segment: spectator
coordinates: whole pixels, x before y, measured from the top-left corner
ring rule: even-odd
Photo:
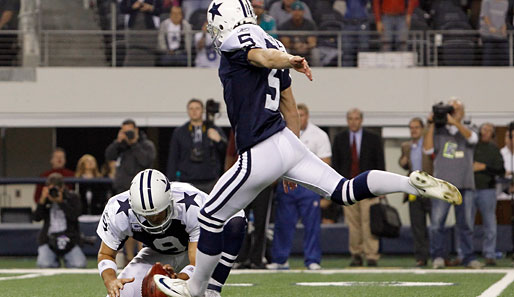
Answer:
[[[116,161],[111,160],[104,163],[101,168],[101,176],[104,177],[109,178],[112,180],[114,180],[116,172]]]
[[[277,1],[271,5],[269,11],[269,15],[273,17],[277,23],[279,27],[284,23],[290,20],[292,16],[292,10],[293,12],[292,5],[293,3],[298,2],[302,4],[304,11],[304,17],[311,22],[313,22],[312,14],[308,6],[304,2],[296,0],[280,0],[282,1]]]
[[[116,161],[116,172],[113,184],[114,195],[123,192],[129,189],[132,178],[139,172],[147,168],[151,168],[155,158],[156,152],[153,142],[147,139],[146,134],[138,128],[133,120],[128,119],[123,122],[116,139],[107,147],[105,152],[106,158],[106,162],[112,161]],[[136,243],[131,237],[125,245],[127,261],[130,262],[134,256],[134,252]]]
[[[385,166],[383,145],[380,137],[374,133],[362,128],[363,114],[359,109],[355,108],[347,111],[347,117],[348,129],[336,135],[333,145],[333,168],[342,175],[353,178],[362,172],[373,169],[384,170]],[[369,211],[371,205],[379,202],[377,197],[372,199],[366,199],[354,205],[343,208],[345,217],[349,228],[349,248],[352,258],[350,266],[363,266],[363,261],[362,256],[364,255],[367,261],[367,265],[372,267],[377,266],[379,258],[378,250],[379,246],[378,238],[371,234]]]
[[[499,175],[503,176],[505,172],[502,155],[494,142],[495,132],[494,124],[489,123],[485,123],[480,127],[479,136],[479,141],[475,148],[473,165],[475,184],[476,188],[473,207],[472,218],[474,218],[477,210],[480,212],[482,218],[483,232],[482,253],[485,258],[485,264],[488,266],[495,266],[496,238],[497,225],[496,220],[496,206],[497,202],[496,195],[496,176]]]
[[[175,129],[170,143],[170,149],[168,157],[167,176],[172,180],[191,183],[197,188],[207,193],[211,191],[213,187],[220,175],[223,167],[222,160],[226,150],[226,137],[221,129],[217,126],[207,127],[202,118],[204,109],[201,101],[197,99],[191,99],[187,105],[188,115],[190,120],[180,127]]]
[[[245,237],[239,254],[234,265],[234,269],[264,269],[265,267],[263,260],[266,254],[266,250],[268,243],[267,231],[271,213],[271,206],[273,191],[273,186],[271,185],[260,192],[257,196],[244,210],[248,223]],[[238,156],[235,144],[235,137],[233,131],[231,131],[229,138],[225,159],[225,172],[237,161]]]
[[[303,56],[310,60],[316,60],[311,57],[311,50],[315,48],[317,43],[317,38],[313,35],[308,36],[302,35],[293,36],[282,36],[280,40],[286,48],[290,54]],[[304,13],[306,5],[300,1],[296,1],[291,6],[291,13],[292,17],[287,21],[279,25],[279,30],[288,31],[316,31],[316,25],[311,21],[304,17]]]
[[[146,134],[137,127],[135,122],[131,119],[128,119],[123,122],[116,139],[107,147],[105,152],[106,162],[115,161],[117,166],[113,186],[115,193],[120,193],[129,189],[131,180],[138,172],[147,168],[151,168],[155,158],[156,152],[153,142],[146,138]]]
[[[403,51],[407,50],[407,35],[410,27],[412,14],[415,8],[418,4],[417,0],[408,0],[407,9],[405,8],[406,1],[402,0],[373,0],[373,7],[375,18],[377,31],[381,36],[382,45],[381,48],[384,51],[391,51],[393,43],[396,50]]]
[[[431,200],[411,195],[406,195],[407,201],[409,201],[409,212],[414,242],[414,251],[417,267],[425,267],[429,258],[429,240],[426,221],[428,215],[430,216]],[[430,174],[433,174],[433,163],[430,155],[423,154],[423,133],[424,125],[421,118],[414,118],[410,120],[409,125],[411,140],[402,143],[401,148],[402,153],[399,161],[399,165],[410,172],[417,170],[424,171]]]
[[[0,62],[0,66],[16,66],[17,64],[16,59],[18,50],[17,39],[17,33],[12,33],[1,32],[1,31],[6,30],[18,30],[18,17],[20,6],[20,0],[5,0],[0,2]]]
[[[59,147],[57,147],[53,150],[50,162],[52,168],[51,169],[40,174],[40,177],[47,177],[53,173],[59,173],[65,177],[74,177],[75,173],[69,169],[65,168],[66,162],[66,155],[65,150]],[[34,196],[34,200],[37,204],[41,197],[43,185],[37,185]],[[73,189],[73,185],[67,184],[68,189]]]
[[[181,6],[172,6],[170,10],[170,17],[161,23],[158,40],[158,48],[161,53],[158,62],[158,66],[187,66],[188,55],[187,53],[191,46],[191,38],[190,34],[185,34],[192,29],[190,25],[183,17]]]
[[[456,223],[458,234],[458,258],[456,263],[476,269],[481,268],[482,264],[477,260],[474,254],[472,237],[473,233],[474,219],[472,212],[475,185],[473,171],[473,150],[478,140],[478,135],[463,123],[465,108],[461,101],[453,99],[449,103],[453,108],[453,112],[446,114],[447,124],[436,128],[431,113],[428,118],[428,130],[423,143],[424,153],[430,155],[435,154],[434,161],[434,176],[447,181],[456,186],[462,194],[463,200],[462,204],[455,207]],[[447,255],[445,231],[445,224],[450,204],[444,204],[434,200],[432,204],[431,215],[431,238],[433,258],[433,268],[444,268]]]
[[[155,46],[157,43],[157,30],[160,24],[160,16],[162,8],[162,0],[122,0],[120,4],[120,12],[126,15],[126,28],[131,30],[140,31],[147,31],[145,32],[128,32],[127,37],[127,50],[125,66],[154,66],[155,62]]]
[[[111,193],[109,193],[110,185],[106,184],[92,183],[79,183],[79,192],[82,203],[82,214],[88,214],[97,215],[101,214],[108,199]],[[77,163],[75,176],[79,178],[90,179],[101,178],[102,176],[99,171],[95,157],[89,154],[84,154]]]
[[[483,52],[482,65],[487,66],[508,66],[508,55],[507,24],[507,14],[509,7],[509,0],[482,0],[481,4],[480,19],[480,33],[483,46]]]
[[[514,137],[514,131],[510,130],[512,131],[507,130],[505,134],[505,140],[504,138],[505,146],[501,149],[501,153],[504,161],[504,167],[506,171],[506,176],[511,176],[514,172],[513,168],[514,148],[513,135]]]
[[[270,15],[266,13],[265,14],[264,0],[252,0],[252,5],[255,13],[257,17],[257,23],[261,28],[272,36],[272,37],[277,38],[276,29],[276,22],[274,18]]]
[[[115,27],[118,32],[114,36],[116,44],[115,45],[115,62],[113,59],[113,36],[112,32],[104,33],[103,37],[105,58],[107,65],[112,66],[114,62],[117,67],[123,66],[125,60],[126,50],[125,34],[123,32],[125,25],[125,15],[121,13],[116,13]],[[111,5],[114,1],[114,6],[118,12],[120,8],[120,1],[104,0],[96,0],[97,10],[100,29],[104,31],[108,31],[112,29],[112,18],[113,14],[111,10],[112,6]]]
[[[346,12],[344,15],[344,31],[348,31],[342,35],[343,55],[343,66],[349,67],[353,67],[357,65],[357,53],[361,51],[367,51],[369,48],[369,20],[367,7],[370,1],[368,0],[346,0]]]
[[[196,50],[195,66],[203,68],[218,68],[220,61],[220,55],[217,54],[214,45],[211,35],[207,33],[207,22],[206,20],[202,26],[202,32],[195,33],[194,37]]]
[[[506,171],[505,176],[506,180],[507,179],[511,181],[502,189],[504,193],[503,195],[504,197],[506,193],[510,199],[513,192],[514,194],[514,184],[512,181],[513,177],[512,177],[514,170],[513,171],[514,165],[514,144],[513,140],[514,132],[513,130],[507,130],[505,134],[505,146],[501,149],[501,153],[504,161],[504,167]],[[512,129],[513,126],[509,126],[509,129]]]
[[[288,263],[288,259],[290,254],[294,233],[298,219],[301,218],[304,228],[304,263],[308,270],[320,270],[321,256],[320,236],[321,228],[320,195],[306,188],[299,186],[294,190],[290,190],[285,194],[282,183],[278,183],[277,190],[277,203],[275,217],[274,235],[272,246],[272,263],[266,267],[269,269],[282,269],[289,268]],[[327,134],[317,126],[309,122],[309,110],[305,104],[298,104],[298,111],[300,118],[300,139],[309,149],[312,152],[330,166],[332,156],[330,141]]]
[[[63,258],[67,268],[84,268],[86,265],[86,258],[78,244],[80,239],[80,234],[78,218],[81,213],[81,206],[79,197],[74,193],[67,190],[63,182],[63,176],[58,173],[53,173],[48,176],[45,187],[43,187],[41,198],[38,203],[33,217],[35,221],[39,221],[43,220],[43,227],[39,233],[38,242],[38,250],[37,265],[41,268],[56,268],[60,266],[60,258]]]

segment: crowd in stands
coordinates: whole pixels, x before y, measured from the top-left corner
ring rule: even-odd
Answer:
[[[466,65],[507,66],[509,59],[507,32],[513,25],[513,6],[510,0],[494,0],[473,1],[441,0],[435,1],[413,0],[404,1],[392,0],[320,0],[316,1],[282,0],[253,0],[252,5],[258,18],[258,24],[271,35],[280,39],[290,53],[306,56],[313,66],[337,66],[338,44],[336,35],[309,35],[308,31],[342,31],[342,66],[357,66],[357,52],[378,51],[404,51],[413,49],[408,40],[408,30],[424,31],[429,30],[478,30],[479,34],[450,35],[443,39],[441,46],[442,63],[446,65]],[[206,12],[209,0],[118,0],[118,10],[122,15],[118,20],[118,29],[147,30],[146,34],[141,33],[118,36],[117,66],[188,66],[188,56],[192,57],[191,65],[199,67],[217,67],[219,60],[214,53],[212,41],[205,32]],[[106,12],[104,0],[97,0],[101,27],[109,31],[110,15]],[[110,64],[111,50],[110,41],[113,37],[105,35],[106,57]],[[307,31],[302,34],[277,34],[276,31]],[[191,30],[202,31],[193,36],[184,33]],[[481,47],[482,55],[475,55]]]
[[[512,0],[410,0],[406,1],[392,0],[251,0],[258,19],[258,24],[266,31],[283,42],[289,52],[306,56],[313,66],[337,66],[338,54],[342,54],[342,66],[357,66],[357,53],[372,51],[409,51],[414,49],[408,38],[409,30],[421,31],[432,30],[476,30],[477,34],[451,34],[444,37],[442,41],[430,40],[440,47],[441,64],[454,66],[465,65],[503,66],[509,65],[509,47],[507,31],[513,29],[514,4]],[[103,30],[111,30],[114,23],[119,34],[105,34],[103,38],[106,63],[113,64],[112,42],[115,37],[116,66],[182,66],[217,67],[220,59],[215,54],[211,38],[205,33],[206,11],[210,0],[115,0],[116,20],[112,21],[111,0],[90,0],[98,16],[99,28]],[[18,34],[10,30],[18,30],[20,0],[5,0],[0,3],[0,66],[15,66],[19,64],[19,45]],[[336,35],[316,34],[308,35],[309,31],[331,31],[342,32],[340,46]],[[302,34],[277,34],[276,31],[307,31]],[[203,32],[191,35],[190,30]],[[342,53],[337,52],[341,45]]]
[[[449,265],[460,265],[472,268],[496,265],[496,214],[497,196],[509,196],[514,190],[513,184],[497,185],[498,179],[511,179],[514,154],[513,136],[514,124],[510,125],[505,134],[496,138],[494,125],[488,122],[476,127],[465,121],[465,107],[462,101],[453,98],[445,105],[449,108],[442,120],[439,112],[427,114],[427,120],[412,118],[408,124],[411,137],[397,149],[402,153],[397,163],[408,172],[421,169],[456,185],[463,195],[463,204],[455,207],[458,248],[457,258],[450,260],[446,246],[445,222],[452,205],[407,194],[403,202],[408,203],[414,244],[414,253],[417,267],[426,266],[431,258],[433,268],[442,268]],[[153,167],[157,152],[155,146],[132,119],[123,121],[114,141],[105,149],[106,164],[100,169],[94,156],[86,154],[79,159],[74,172],[66,168],[66,155],[63,148],[55,148],[50,159],[51,169],[39,175],[47,178],[46,184],[38,186],[34,198],[37,206],[34,219],[44,221],[44,234],[40,236],[38,265],[42,267],[55,267],[55,257],[63,257],[71,267],[82,267],[82,256],[74,247],[78,244],[76,220],[80,214],[100,215],[110,196],[127,190],[134,175],[144,169]],[[245,210],[250,226],[241,254],[236,263],[236,268],[250,268],[287,269],[296,225],[300,220],[304,228],[304,254],[306,268],[315,270],[321,268],[320,225],[345,221],[349,229],[350,266],[378,266],[379,256],[379,238],[370,231],[370,207],[386,197],[380,197],[348,207],[341,208],[306,188],[300,187],[285,194],[281,181],[267,188]],[[233,132],[227,138],[222,129],[204,119],[205,109],[202,100],[191,98],[186,107],[190,121],[175,129],[170,141],[166,174],[170,181],[188,182],[208,194],[223,171],[231,167],[237,159]],[[373,130],[363,127],[364,115],[357,107],[346,112],[347,128],[335,135],[332,144],[327,134],[309,120],[309,111],[306,105],[298,104],[301,126],[300,140],[316,155],[344,176],[353,177],[366,170],[385,169],[383,138]],[[478,261],[473,249],[473,233],[477,211],[482,217],[482,252],[486,262]],[[113,183],[81,183],[65,185],[62,177],[74,177],[87,179],[109,178]],[[135,246],[129,239],[126,245],[127,260],[132,259]],[[274,236],[267,236],[268,224],[274,221]],[[504,140],[505,146],[499,149],[497,140]],[[51,240],[61,240],[62,251],[58,249],[59,244]],[[51,188],[55,188],[59,191],[53,194]]]

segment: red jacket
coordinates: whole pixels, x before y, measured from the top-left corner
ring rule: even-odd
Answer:
[[[381,21],[381,14],[394,15],[405,15],[405,0],[373,0],[373,9],[375,17],[376,22]],[[413,11],[418,5],[418,0],[408,0],[408,4],[407,13],[408,15],[412,15]]]

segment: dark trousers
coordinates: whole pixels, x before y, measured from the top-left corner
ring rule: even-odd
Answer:
[[[430,199],[416,197],[416,201],[409,201],[409,210],[411,225],[411,229],[413,234],[414,244],[414,251],[416,260],[419,261],[419,260],[426,261],[429,259],[429,240],[426,219],[426,215],[430,216],[431,208],[431,203]]]
[[[262,260],[264,256],[267,239],[266,236],[266,232],[270,218],[271,208],[272,187],[268,185],[252,202],[252,203],[245,208],[245,214],[248,219],[250,216],[250,212],[253,212],[253,231],[249,227],[246,235],[237,260],[238,263],[253,264],[256,266],[262,266]]]

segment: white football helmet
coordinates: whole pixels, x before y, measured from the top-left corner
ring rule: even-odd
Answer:
[[[232,30],[238,26],[244,24],[257,24],[257,18],[253,10],[250,0],[213,0],[209,6],[207,13],[208,25],[207,29],[213,38],[215,47],[218,49]]]
[[[157,170],[153,169],[147,169],[138,173],[133,179],[131,183],[129,201],[131,208],[136,217],[138,222],[145,231],[154,234],[162,233],[170,226],[174,212],[174,203],[172,196],[171,184],[165,175]],[[166,210],[165,216],[157,223],[152,223],[146,218],[149,216],[154,216]]]

